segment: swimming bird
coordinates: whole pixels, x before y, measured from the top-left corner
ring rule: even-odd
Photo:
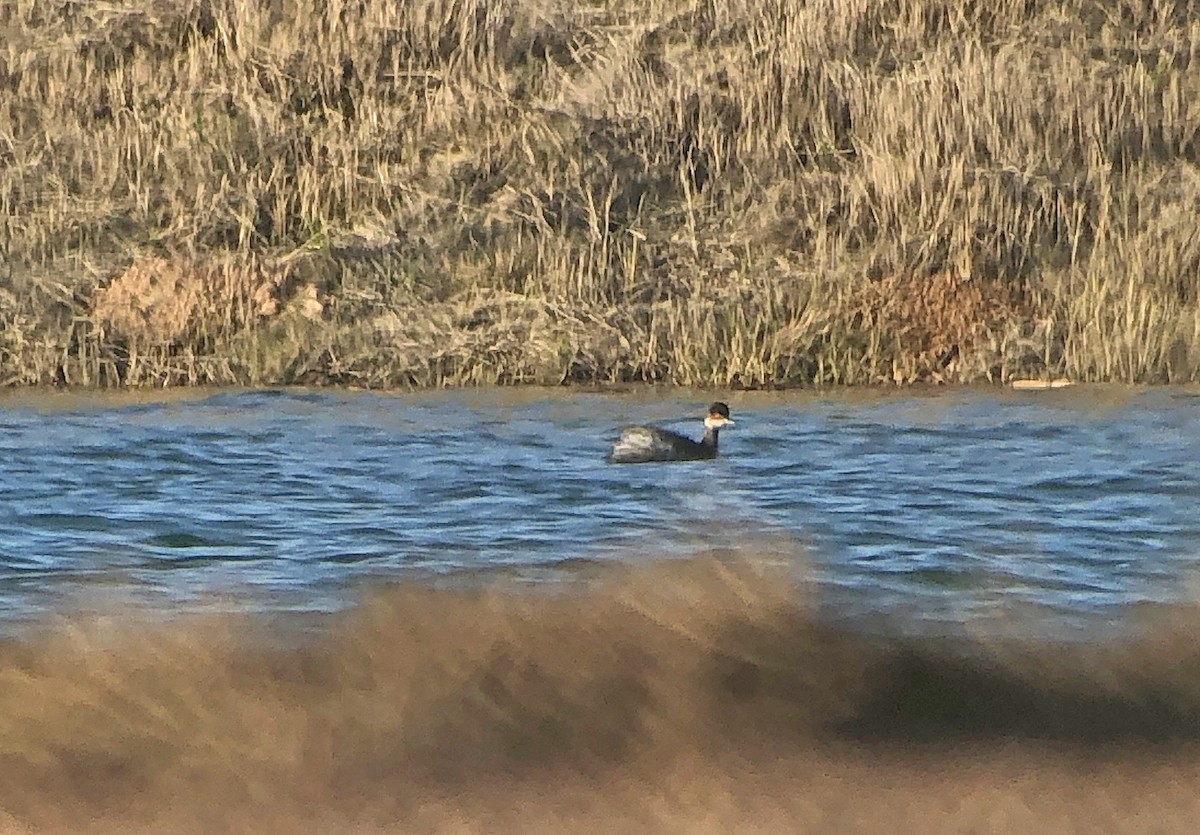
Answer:
[[[606,460],[610,463],[639,463],[659,461],[688,461],[716,458],[718,450],[718,436],[720,428],[735,424],[730,418],[728,406],[722,402],[713,402],[704,421],[705,433],[701,441],[696,441],[677,433],[657,427],[637,426],[625,429],[614,445]]]

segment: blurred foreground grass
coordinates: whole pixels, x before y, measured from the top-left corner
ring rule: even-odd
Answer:
[[[1003,624],[964,620],[955,635],[901,635],[828,622],[807,579],[758,562],[751,551],[741,558],[710,556],[635,566],[611,564],[585,584],[540,593],[518,583],[474,589],[405,584],[382,587],[314,631],[240,614],[161,614],[146,620],[125,606],[107,615],[65,614],[0,645],[0,833],[546,832],[713,833],[738,832],[1194,832],[1200,801],[1200,682],[1194,605],[1161,610],[1136,634],[1087,642],[1005,636]]]

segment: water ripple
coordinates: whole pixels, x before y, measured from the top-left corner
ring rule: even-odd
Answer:
[[[325,608],[341,605],[365,579],[496,570],[543,580],[559,566],[613,559],[642,560],[748,548],[803,563],[831,593],[826,604],[840,610],[903,611],[922,618],[952,618],[973,607],[1032,603],[1069,616],[1111,617],[1114,607],[1177,599],[1188,591],[1200,541],[1200,396],[1171,390],[1104,399],[1080,390],[1045,398],[975,391],[859,402],[831,396],[747,397],[733,404],[738,424],[722,436],[723,458],[686,465],[605,466],[606,442],[624,422],[666,422],[694,430],[697,402],[677,397],[655,401],[582,394],[515,396],[505,393],[390,395],[307,392],[220,393],[200,400],[129,404],[102,401],[60,409],[0,404],[0,594],[14,618],[82,596],[96,583],[179,603],[218,595],[243,595],[260,608]]]

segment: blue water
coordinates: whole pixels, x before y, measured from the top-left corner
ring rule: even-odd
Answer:
[[[161,400],[14,394],[0,398],[0,624],[12,625],[79,608],[139,606],[163,613],[230,607],[260,611],[325,612],[345,607],[374,582],[410,578],[425,582],[478,582],[481,576],[550,585],[608,561],[634,563],[714,553],[792,565],[812,583],[830,613],[882,613],[917,621],[1040,618],[1084,628],[1121,621],[1144,604],[1192,600],[1200,545],[1200,393],[1184,389],[1120,390],[1080,388],[1036,393],[943,390],[917,395],[729,394],[736,425],[722,433],[722,458],[706,462],[611,467],[602,458],[621,424],[660,422],[697,435],[708,395],[687,393],[606,395],[566,391],[393,394],[334,392],[237,392]]]

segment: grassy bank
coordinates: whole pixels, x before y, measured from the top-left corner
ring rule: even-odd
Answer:
[[[944,0],[617,0],[602,3],[501,0],[123,0],[98,6],[58,0],[11,0],[0,7],[0,384],[142,385],[331,382],[377,386],[641,380],[697,385],[975,381],[1030,376],[1145,382],[1200,380],[1200,3],[1139,0],[961,3]]]

